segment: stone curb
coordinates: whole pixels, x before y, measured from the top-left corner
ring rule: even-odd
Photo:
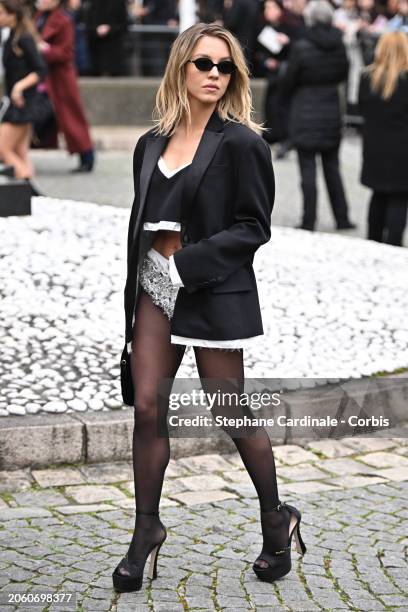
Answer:
[[[123,410],[99,413],[79,414],[71,413],[63,415],[36,415],[21,417],[12,416],[0,418],[0,470],[15,470],[27,467],[46,467],[52,465],[130,460],[132,451],[133,421],[133,408]],[[232,441],[220,434],[211,438],[196,438],[170,439],[172,457],[177,458],[214,452],[233,452],[235,448]]]
[[[97,413],[71,413],[60,415],[36,415],[21,417],[13,416],[0,418],[0,470],[13,470],[29,467],[46,467],[51,465],[131,460],[133,428],[133,408],[123,410]],[[392,416],[394,426],[406,419],[406,406],[408,402],[408,377],[404,374],[373,379],[348,381],[343,385],[351,391],[352,398],[357,399],[364,413]],[[273,413],[291,416],[295,406],[297,416],[307,412],[315,417],[338,416],[341,409],[342,418],[347,418],[347,413],[356,413],[354,400],[339,408],[339,386],[329,385],[323,388],[292,391],[285,396],[288,400]],[[172,457],[177,458],[205,454],[235,452],[235,445],[225,432],[218,428],[208,437],[194,437],[170,438]],[[281,436],[277,437],[273,427],[266,427],[273,445],[293,443],[304,445],[319,436],[312,435],[306,439],[294,428],[281,429]],[[337,438],[351,434],[341,426],[330,437]],[[270,412],[259,410],[256,417],[271,417]],[[367,397],[367,381],[373,388]]]

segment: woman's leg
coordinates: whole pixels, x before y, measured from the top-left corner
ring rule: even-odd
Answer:
[[[402,241],[407,219],[408,197],[408,193],[396,193],[387,195],[387,203],[385,215],[385,242],[391,245],[398,246],[402,246]]]
[[[383,194],[375,191],[372,194],[369,205],[368,220],[368,239],[383,243],[383,236],[385,224],[386,206],[386,201]]]
[[[69,88],[67,88],[65,99],[63,106],[61,108],[61,101],[57,99],[53,100],[59,131],[63,134],[67,148],[70,154],[90,152],[94,149],[87,120],[81,99],[76,75],[72,74],[72,78],[69,82]]]
[[[27,131],[30,127],[30,124],[19,124],[3,123],[0,127],[0,155],[4,163],[14,167],[16,179],[26,178],[29,171],[25,161],[18,152],[22,142],[27,138]]]
[[[316,169],[316,161],[315,152],[297,149],[299,167],[301,178],[301,185],[303,197],[303,217],[301,225],[302,228],[310,230],[314,230],[316,220],[317,198]]]
[[[136,507],[139,512],[150,513],[158,511],[164,476],[170,457],[170,448],[166,422],[168,406],[168,397],[161,396],[158,402],[157,386],[162,378],[174,378],[182,360],[185,347],[170,344],[170,323],[159,307],[154,304],[148,294],[142,290],[140,294],[135,314],[131,359],[132,376],[135,392],[134,410],[133,461]],[[137,513],[135,531],[128,553],[129,560],[134,563],[145,558],[151,542],[160,540],[163,534],[163,529],[157,517]],[[167,433],[166,437],[160,437],[157,432],[159,427]],[[122,567],[120,571],[124,576],[129,573]]]
[[[34,175],[34,168],[31,160],[29,156],[30,147],[32,135],[32,128],[31,124],[27,124],[25,132],[21,136],[21,140],[17,143],[16,152],[19,156],[25,165],[26,169],[26,175],[22,178],[32,179]]]
[[[332,209],[338,229],[343,228],[350,224],[348,217],[348,207],[342,179],[340,172],[339,159],[339,148],[337,147],[321,153],[322,164],[324,177]]]
[[[279,498],[274,457],[269,436],[263,427],[252,428],[250,432],[245,428],[238,429],[232,428],[223,428],[232,438],[258,494],[261,512],[270,513],[263,517],[262,529],[263,533],[265,550],[272,552],[287,545],[288,537],[289,514],[286,510],[280,512],[269,512],[276,507],[279,503]],[[219,390],[223,393],[244,393],[244,373],[243,350],[229,351],[218,349],[195,347],[195,355],[198,371],[204,391],[210,393],[215,393]],[[212,413],[214,417],[218,415],[229,417],[246,415],[250,418],[255,418],[248,406],[232,405],[227,401],[220,404],[215,404]],[[267,567],[266,561],[258,561],[261,567]]]

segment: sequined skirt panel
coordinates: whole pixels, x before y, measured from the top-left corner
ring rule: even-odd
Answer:
[[[140,272],[140,283],[145,292],[149,294],[154,304],[158,306],[170,321],[173,317],[174,307],[178,292],[178,288],[172,284],[169,272],[169,260],[152,247],[146,254],[143,261]]]

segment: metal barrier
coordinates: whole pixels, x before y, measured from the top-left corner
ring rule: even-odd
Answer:
[[[132,24],[128,26],[126,35],[123,42],[123,58],[125,76],[162,76],[164,72],[168,57],[171,45],[179,33],[179,27],[168,26],[164,25],[150,25]],[[85,34],[85,24],[78,24],[78,30]]]
[[[125,42],[125,56],[127,59],[127,66],[128,74],[138,76],[163,76],[172,43],[179,34],[179,28],[167,26],[139,25],[134,24],[129,26]]]

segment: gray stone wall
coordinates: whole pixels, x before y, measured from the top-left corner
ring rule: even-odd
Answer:
[[[151,121],[151,116],[154,105],[156,92],[160,84],[160,79],[151,77],[138,78],[134,77],[113,78],[79,78],[81,96],[85,106],[87,117],[92,126],[105,125],[127,125],[131,126],[140,125],[149,125]],[[252,88],[257,121],[262,121],[262,106],[266,82],[261,79],[253,79]],[[2,96],[3,85],[0,86],[0,93]]]

